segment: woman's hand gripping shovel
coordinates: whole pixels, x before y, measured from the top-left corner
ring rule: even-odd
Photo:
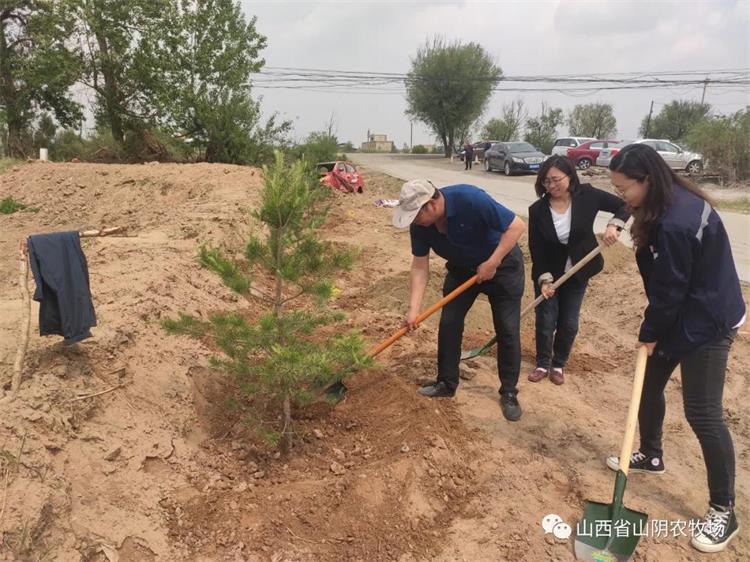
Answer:
[[[600,254],[604,246],[600,243],[597,247],[590,252],[579,261],[567,272],[552,284],[551,288],[555,290],[598,255]],[[497,336],[495,336],[481,347],[466,351],[461,353],[461,360],[471,359],[483,354],[491,348],[497,341]],[[521,317],[523,317],[528,313],[536,308],[543,301],[545,296],[541,295],[521,311]]]
[[[648,354],[646,347],[642,346],[638,351],[635,373],[624,438],[619,458],[619,468],[615,480],[613,498],[611,504],[586,501],[584,514],[578,525],[575,547],[576,559],[594,562],[623,562],[629,560],[636,548],[640,537],[645,531],[648,518],[647,514],[631,510],[624,506],[623,499],[633,444]],[[606,534],[600,531],[606,529]]]
[[[474,275],[454,290],[435,303],[417,317],[415,321],[417,325],[421,323],[434,313],[439,310],[466,290],[476,284],[478,279],[477,275]],[[373,348],[368,353],[368,357],[374,357],[394,343],[408,332],[408,328],[404,326],[396,332]],[[325,390],[327,398],[335,402],[339,400],[347,390],[343,382],[340,380],[328,386]]]

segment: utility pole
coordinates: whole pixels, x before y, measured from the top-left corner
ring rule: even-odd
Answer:
[[[413,149],[413,121],[410,121],[410,149]]]
[[[704,84],[701,101],[701,105],[704,105],[705,98],[707,87],[710,80],[707,76],[705,80],[704,79]]]
[[[648,113],[647,121],[644,133],[644,137],[647,138],[649,137],[650,128],[650,124],[653,110],[654,101],[652,99],[650,106],[649,115]]]

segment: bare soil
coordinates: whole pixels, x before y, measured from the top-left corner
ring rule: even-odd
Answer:
[[[500,414],[495,356],[481,357],[463,366],[465,378],[454,400],[425,400],[415,394],[416,383],[434,377],[437,315],[378,357],[378,367],[352,377],[344,402],[298,412],[297,447],[291,460],[280,458],[251,437],[230,399],[236,383],[208,365],[212,350],[197,340],[165,335],[159,322],[182,311],[204,317],[217,310],[240,309],[257,314],[259,302],[237,297],[196,262],[199,244],[219,245],[238,256],[253,222],[248,213],[258,201],[260,171],[247,167],[201,164],[103,165],[38,163],[16,166],[0,177],[0,199],[9,195],[35,209],[0,217],[0,399],[9,388],[21,307],[17,281],[19,241],[31,233],[127,225],[129,236],[83,240],[99,324],[93,338],[66,349],[54,337],[39,338],[34,304],[32,334],[18,400],[0,403],[0,560],[122,561],[161,560],[513,560],[573,560],[572,540],[557,540],[542,531],[541,518],[554,512],[574,527],[584,500],[610,501],[614,479],[603,458],[618,451],[630,392],[637,329],[645,300],[631,251],[621,246],[607,250],[605,271],[592,281],[584,304],[579,335],[563,386],[525,381],[534,358],[533,318],[523,319],[522,421],[508,424]],[[399,182],[365,170],[365,195],[335,195],[326,236],[362,249],[354,269],[337,280],[336,306],[347,314],[347,324],[375,344],[399,327],[408,296],[409,235],[390,227],[390,210],[373,207],[372,200],[397,196]],[[708,499],[701,450],[682,413],[678,373],[668,385],[664,477],[631,476],[625,503],[657,520],[683,521],[703,514]],[[748,339],[741,333],[732,349],[725,395],[726,416],[736,444],[738,515],[743,524],[749,518],[750,410],[747,404]],[[642,538],[635,561],[699,560],[685,536]],[[466,320],[465,347],[479,345],[492,335],[489,307],[482,296]],[[743,531],[728,551],[710,558],[719,561],[750,559],[750,541]],[[440,297],[442,262],[435,258],[427,303]]]

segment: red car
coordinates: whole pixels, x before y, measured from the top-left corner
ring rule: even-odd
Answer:
[[[345,161],[335,161],[316,164],[320,175],[320,183],[347,193],[363,193],[364,184],[362,176],[358,172],[355,166],[351,162]]]
[[[620,142],[615,140],[592,140],[584,143],[574,148],[567,149],[567,156],[572,159],[579,169],[587,169],[591,166],[596,164],[597,160],[602,149],[609,148],[613,157],[619,151],[619,147],[613,148]]]

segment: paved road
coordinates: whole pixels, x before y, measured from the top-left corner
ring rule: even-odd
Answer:
[[[529,206],[536,198],[533,185],[535,176],[516,176],[509,178],[499,173],[486,173],[479,164],[471,171],[464,171],[463,164],[457,161],[453,163],[439,156],[425,156],[359,153],[351,155],[353,160],[367,167],[401,179],[425,178],[440,186],[462,183],[471,183],[479,186],[492,195],[498,201],[517,213],[526,216]],[[739,276],[744,281],[750,282],[750,215],[721,211],[720,214],[730,237],[733,253]],[[595,232],[604,232],[609,217],[602,212],[595,223]],[[623,235],[623,242],[630,245],[630,239]]]

